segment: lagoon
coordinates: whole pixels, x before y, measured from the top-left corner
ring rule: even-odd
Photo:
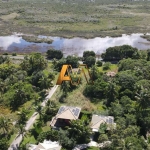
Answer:
[[[139,49],[142,50],[150,49],[150,42],[140,36],[144,35],[140,33],[138,33],[129,35],[124,34],[120,37],[99,37],[88,39],[78,37],[70,38],[71,39],[67,38],[58,37],[44,36],[40,35],[37,37],[42,38],[49,38],[53,40],[52,44],[28,42],[23,39],[21,35],[17,34],[12,35],[8,36],[0,36],[0,52],[17,52],[22,53],[41,52],[46,52],[47,50],[52,48],[63,51],[63,52],[65,56],[69,55],[73,55],[82,56],[83,52],[87,50],[93,50],[96,54],[100,54],[104,52],[108,47],[119,46],[126,44]],[[149,35],[148,32],[147,35]]]

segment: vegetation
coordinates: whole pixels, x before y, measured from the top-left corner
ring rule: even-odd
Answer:
[[[98,67],[101,67],[103,63],[101,62],[103,61],[98,60],[96,63]]]
[[[0,31],[1,35],[9,35],[13,32],[20,32],[25,34],[44,35],[58,36],[71,37],[76,36],[85,37],[108,36],[118,36],[124,33],[132,33],[133,31],[137,33],[146,33],[150,31],[149,27],[148,27],[150,19],[149,13],[150,7],[150,1],[135,1],[105,0],[100,0],[90,1],[84,0],[80,1],[76,0],[70,0],[54,1],[44,0],[44,4],[42,0],[35,1],[35,0],[19,1],[17,0],[9,0],[5,2],[1,0],[0,3],[0,14],[1,26]]]
[[[38,142],[42,142],[45,139],[55,141],[59,141],[59,142],[63,147],[64,148],[68,149],[66,150],[70,150],[77,144],[83,143],[87,143],[89,142],[90,128],[87,126],[86,128],[84,123],[85,122],[83,122],[79,120],[75,120],[70,122],[70,126],[65,128],[67,129],[65,130],[63,130],[61,129],[57,131],[57,130],[50,129],[49,131],[45,132],[41,132],[38,137]]]
[[[0,145],[1,143],[0,148],[5,149],[9,148],[8,147],[8,143],[11,138],[11,134],[13,136],[18,131],[20,135],[24,136],[25,129],[24,128],[26,124],[26,122],[31,114],[29,113],[33,113],[33,109],[39,102],[45,98],[46,91],[44,91],[52,86],[52,81],[55,77],[49,68],[48,67],[48,72],[44,73],[48,66],[48,63],[46,59],[39,53],[34,53],[29,56],[25,56],[24,60],[20,60],[20,62],[18,63],[13,63],[13,61],[8,57],[10,56],[0,56],[0,104],[1,108],[0,123],[0,140],[1,138]]]
[[[11,59],[7,57],[8,53],[4,53],[0,58],[0,150],[8,149],[9,143],[17,132],[24,138],[21,146],[22,150],[28,138],[28,143],[32,141],[35,143],[41,142],[45,139],[49,139],[53,141],[59,141],[63,148],[68,150],[73,148],[77,144],[88,143],[91,134],[90,127],[91,114],[110,115],[114,116],[117,128],[106,131],[106,126],[105,124],[100,127],[97,142],[104,142],[108,139],[111,143],[100,149],[109,150],[124,149],[131,150],[135,149],[146,150],[150,149],[150,137],[149,133],[150,129],[150,72],[150,51],[142,52],[130,46],[125,45],[108,48],[102,56],[103,61],[118,61],[118,64],[113,65],[109,62],[102,64],[99,60],[96,64],[95,53],[91,51],[84,52],[82,61],[87,64],[90,69],[91,78],[93,82],[86,83],[83,77],[80,85],[74,86],[68,82],[64,82],[53,97],[54,101],[48,101],[47,105],[43,110],[39,103],[45,98],[46,90],[53,86],[53,81],[55,77],[54,73],[58,73],[61,69],[63,64],[71,64],[73,68],[78,67],[78,62],[79,58],[71,56],[63,59],[63,52],[51,49],[47,51],[47,58],[52,60],[52,65],[39,53],[28,55],[23,60],[16,63]],[[124,33],[129,34],[133,32],[144,33],[150,32],[149,24],[150,18],[150,1],[144,1],[96,0],[92,1],[82,0],[65,0],[51,1],[47,0],[43,1],[27,0],[28,1],[20,0],[0,1],[0,35],[9,35],[15,32],[20,32],[24,34],[33,34],[33,37],[25,36],[23,38],[28,41],[41,42],[52,42],[49,40],[32,38],[39,35],[46,35],[68,37],[87,37],[85,38],[100,36],[119,36]],[[82,107],[82,114],[80,120],[70,122],[70,126],[59,130],[53,130],[46,126],[52,118],[57,112],[59,107],[62,103],[68,105],[78,106]],[[27,135],[26,133],[27,138],[24,137],[26,121],[35,109],[39,114],[39,118]],[[114,70],[116,74],[113,78],[105,73]],[[72,76],[75,82],[79,76]],[[149,39],[149,35],[144,35],[143,38]],[[88,75],[88,72],[85,68],[85,74]],[[96,148],[87,148],[90,149],[98,149]],[[13,56],[17,56],[14,52]],[[46,132],[44,128],[47,128]]]
[[[40,43],[46,43],[51,44],[53,41],[51,39],[47,38],[41,38],[34,36],[24,35],[21,37],[25,40],[29,42]]]
[[[102,131],[105,130],[101,130],[98,140],[100,142],[106,141],[108,140],[113,142],[108,146],[103,149],[112,149],[112,150],[120,148],[123,149],[124,147],[127,149],[136,149],[137,147],[140,149],[149,149],[148,143],[144,141],[144,136],[147,140],[149,129],[149,123],[148,119],[149,115],[149,95],[148,91],[149,87],[149,74],[147,71],[150,62],[145,59],[135,59],[128,58],[130,59],[124,59],[119,62],[118,67],[119,71],[116,76],[112,78],[110,77],[105,78],[105,75],[98,76],[93,85],[87,85],[84,91],[84,95],[89,97],[96,102],[101,101],[106,106],[108,110],[108,114],[114,116],[117,124],[117,128],[107,133]],[[132,146],[127,145],[131,142]],[[147,57],[149,55],[148,50]]]
[[[74,68],[77,68],[79,64],[78,62],[78,58],[74,56],[67,56],[67,58],[63,58],[59,60],[58,61],[54,59],[53,61],[53,65],[56,70],[59,71],[60,71],[63,65],[68,64],[66,65],[71,65],[73,69]]]
[[[91,66],[95,65],[96,60],[95,57],[91,56],[88,57],[87,56],[84,62],[88,67],[93,67]]]
[[[96,56],[95,52],[91,51],[84,51],[83,54],[83,63],[87,65],[89,67],[93,67],[91,66],[95,65],[96,60],[95,56]]]
[[[51,49],[47,51],[47,58],[50,59],[60,59],[64,56],[63,55],[62,51]]]
[[[63,148],[68,150],[73,148],[77,144],[88,143],[91,135],[90,123],[92,114],[109,115],[115,118],[116,127],[109,130],[107,130],[107,124],[101,124],[99,131],[95,140],[99,143],[109,141],[111,142],[100,149],[113,150],[126,148],[130,150],[138,148],[148,150],[150,145],[149,146],[150,114],[149,110],[150,104],[150,76],[148,71],[150,66],[149,57],[149,49],[144,56],[140,51],[135,50],[138,57],[133,56],[132,47],[126,47],[126,49],[123,49],[122,55],[129,56],[127,55],[130,50],[133,57],[125,58],[121,57],[117,65],[113,65],[109,62],[103,63],[101,67],[94,64],[90,67],[90,76],[93,82],[88,78],[90,84],[87,84],[86,80],[82,77],[81,84],[75,86],[68,82],[63,82],[58,91],[54,94],[53,99],[47,102],[47,106],[43,109],[39,103],[45,93],[45,89],[51,87],[55,76],[52,72],[47,70],[48,62],[44,59],[42,55],[38,53],[27,56],[18,64],[13,64],[8,56],[1,57],[1,63],[0,67],[1,71],[0,93],[1,105],[15,112],[17,109],[17,118],[15,127],[12,131],[12,120],[8,117],[4,118],[3,115],[0,120],[1,134],[1,139],[0,143],[2,147],[9,146],[7,142],[10,138],[10,135],[14,133],[16,129],[21,136],[22,134],[23,140],[21,147],[22,148],[30,138],[35,143],[41,142],[45,139],[55,141],[59,141]],[[80,120],[72,121],[71,120],[70,125],[57,131],[50,128],[47,124],[49,125],[49,121],[55,116],[61,103],[68,105],[82,107],[82,111],[80,115]],[[27,110],[32,107],[30,106],[26,109],[22,106],[31,101],[32,101],[31,105],[39,114],[39,118],[25,138],[25,127],[30,111]],[[53,59],[51,67],[59,71],[63,64],[70,64],[74,67],[78,67],[78,58],[71,56],[59,60]],[[84,62],[89,57],[95,58],[93,52],[85,52],[83,58]],[[112,77],[107,75],[106,72],[109,72],[114,66],[116,75]],[[88,72],[85,68],[85,74],[88,75]],[[118,70],[116,68],[118,64]]]
[[[128,45],[122,45],[124,46],[119,46],[111,47],[107,49],[106,48],[106,52],[102,54],[102,57],[104,61],[116,61],[120,60],[124,58],[137,58],[139,57],[139,53],[136,51],[138,51],[137,49],[132,47]]]
[[[94,65],[90,68],[90,73],[92,81],[87,84],[86,80],[82,77],[81,84],[74,86],[69,82],[63,82],[58,90],[52,98],[54,100],[49,100],[46,107],[43,110],[40,105],[36,105],[35,109],[39,114],[39,118],[30,131],[28,138],[24,138],[21,148],[27,139],[32,139],[34,143],[42,142],[45,139],[55,141],[59,141],[63,148],[68,150],[73,148],[77,144],[88,143],[91,134],[90,123],[92,114],[107,115],[114,116],[114,120],[116,124],[115,128],[110,128],[108,131],[108,126],[105,124],[101,124],[98,134],[94,134],[94,140],[99,143],[109,141],[109,144],[105,144],[101,149],[107,150],[126,149],[130,150],[138,148],[148,150],[150,146],[149,144],[150,116],[149,108],[150,106],[150,95],[149,91],[150,87],[150,76],[148,71],[150,66],[149,57],[149,49],[144,55],[140,51],[136,50],[137,57],[125,58],[119,61],[117,65],[110,62],[103,63],[101,67]],[[24,78],[24,86],[27,83],[35,86],[34,90],[38,91],[39,96],[44,88],[47,88],[46,84],[40,84],[43,77],[53,79],[55,78],[52,73],[44,74],[42,69],[46,68],[45,61],[41,58],[43,61],[42,65],[36,65],[40,61],[34,62],[31,58],[37,58],[39,54],[35,54],[35,56],[31,55],[29,59],[24,59],[20,65],[22,68],[22,63],[28,64],[33,61],[32,66],[27,65],[26,72],[27,80]],[[59,130],[54,130],[49,127],[49,122],[56,114],[61,104],[65,105],[82,107],[82,109],[79,120],[74,121],[70,121],[70,125]],[[59,60],[53,59],[52,66],[55,70],[60,70],[63,64],[67,62],[75,67],[78,63],[78,59],[76,57],[68,56],[67,58],[63,58]],[[25,109],[22,109],[18,114],[18,123],[21,123],[21,126],[18,126],[18,131],[22,136],[24,132],[24,125],[28,115]],[[111,71],[115,71],[116,75],[112,77],[105,73]],[[122,54],[128,54],[128,53],[132,47],[125,47],[130,49],[124,49]],[[84,55],[85,59],[89,57],[94,57],[92,52],[84,52],[90,54],[86,56]],[[2,129],[5,138],[9,138],[5,131],[10,129]],[[7,75],[2,74],[2,80],[6,79]],[[2,89],[1,91],[2,95],[8,92]],[[15,83],[10,89],[11,90],[16,87]],[[86,69],[84,74],[88,75],[88,71]],[[37,74],[32,70],[36,70]],[[26,90],[25,86],[22,90]],[[6,66],[10,65],[8,62]],[[4,127],[3,123],[0,124]],[[45,78],[44,81],[48,81]],[[92,148],[86,148],[91,150]],[[5,127],[12,126],[10,125]]]

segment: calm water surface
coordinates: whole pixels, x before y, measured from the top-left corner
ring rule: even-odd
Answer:
[[[124,45],[125,44],[130,45],[139,49],[143,50],[150,49],[150,42],[145,39],[141,38],[142,37],[140,36],[144,34],[136,34],[127,35],[123,34],[122,37],[107,37],[103,38],[99,37],[89,39],[79,38],[78,37],[69,39],[65,38],[57,37],[53,37],[41,36],[40,34],[39,38],[49,38],[53,40],[53,42],[52,44],[42,43],[38,43],[28,42],[22,39],[22,37],[17,35],[5,36],[1,36],[0,39],[0,51],[6,51],[25,52],[29,52],[33,51],[40,52],[45,52],[49,49],[52,48],[60,50],[62,50],[65,55],[75,55],[82,56],[83,52],[87,50],[92,50],[96,52],[97,54],[101,54],[103,52],[109,47]]]

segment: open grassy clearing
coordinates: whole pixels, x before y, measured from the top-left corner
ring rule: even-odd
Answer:
[[[111,68],[107,70],[103,70],[103,65],[102,67],[98,67],[100,72],[106,73],[107,72],[111,71],[117,73],[118,71],[118,66],[115,64],[111,64],[110,67]]]
[[[141,1],[139,2],[134,1],[130,2],[122,2],[118,0],[114,0],[110,2],[109,0],[97,0],[94,2],[71,0],[63,1],[50,1],[46,0],[44,3],[42,0],[36,1],[32,0],[22,1],[13,0],[4,3],[0,1],[0,27],[1,35],[5,35],[12,34],[12,32],[21,32],[27,34],[33,34],[37,35],[41,34],[45,35],[70,37],[77,36],[87,37],[104,36],[118,36],[124,33],[129,34],[135,32],[144,32],[142,33],[150,32],[150,12],[149,14],[150,6],[150,2]]]
[[[74,90],[68,93],[68,96],[63,100],[65,101],[61,101],[62,91],[60,85],[57,90],[52,97],[51,100],[53,100],[57,101],[59,105],[60,105],[77,106],[82,108],[84,110],[95,112],[98,114],[103,114],[107,113],[104,108],[102,102],[101,104],[101,100],[98,101],[93,103],[93,101],[83,95],[83,91],[85,87],[86,83],[87,84],[85,79],[83,75],[82,77],[82,83]],[[101,68],[103,67],[99,67],[99,71],[104,73],[110,71],[117,72],[118,70],[118,68],[116,64],[111,64],[110,67],[110,69],[105,71]],[[86,73],[87,75],[87,72]]]

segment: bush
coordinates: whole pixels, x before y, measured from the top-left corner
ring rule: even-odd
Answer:
[[[47,51],[47,57],[48,59],[52,59],[56,58],[57,59],[61,59],[63,57],[63,53],[62,52],[58,50],[51,49]]]
[[[102,65],[102,61],[98,60],[96,63],[98,67],[101,67]]]
[[[95,57],[96,55],[94,51],[84,51],[83,56],[84,61],[87,57],[91,56]]]
[[[8,53],[3,53],[3,55],[8,55]]]
[[[98,137],[98,142],[101,143],[108,140],[108,136],[105,134],[100,134],[99,139]]]
[[[12,56],[17,56],[17,54],[16,53],[12,53]]]
[[[84,62],[84,64],[85,64],[89,67],[93,67],[91,66],[95,65],[96,60],[95,57],[91,56],[88,57],[87,56]]]
[[[110,64],[110,62],[106,62],[103,66],[103,70],[106,70],[110,69],[111,62]]]

